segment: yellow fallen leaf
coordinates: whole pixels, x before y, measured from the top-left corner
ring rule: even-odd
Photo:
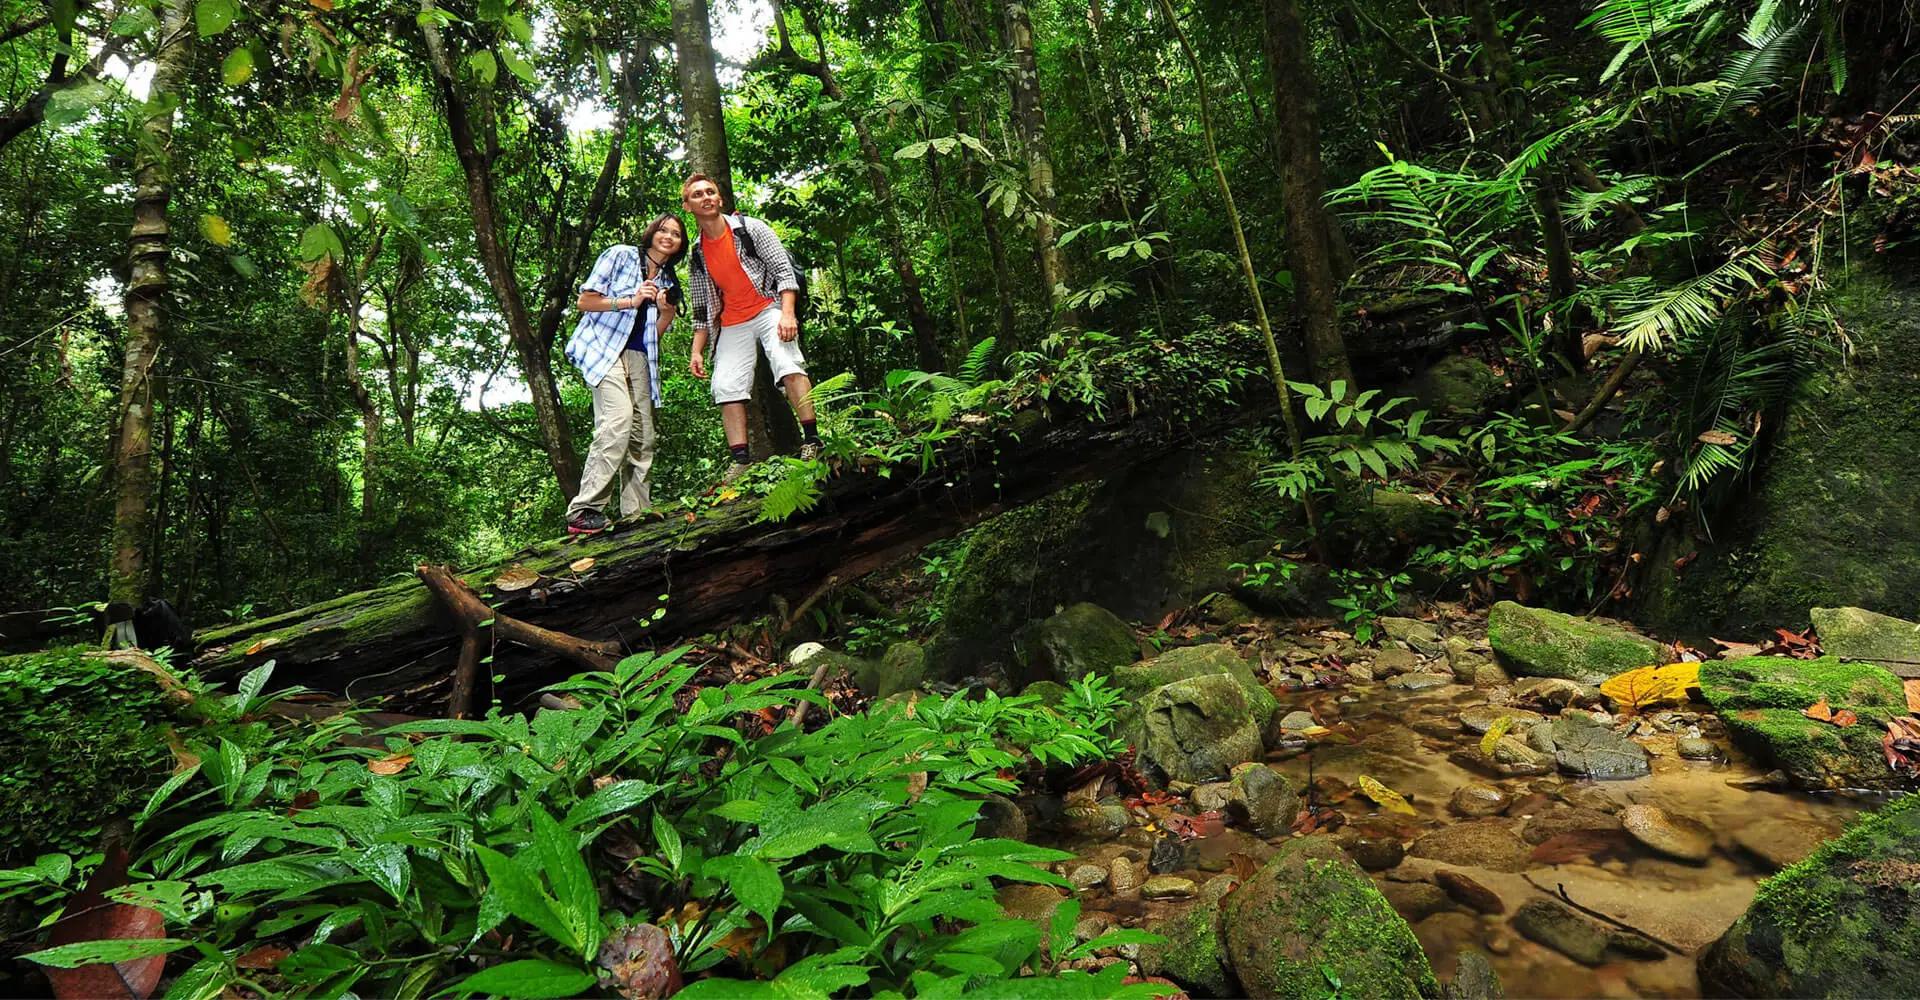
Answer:
[[[1507,715],[1496,719],[1483,736],[1480,745],[1480,751],[1484,757],[1492,757],[1496,743],[1511,730],[1515,723],[1515,716]]]
[[[1365,796],[1387,811],[1402,813],[1408,815],[1417,815],[1416,811],[1403,796],[1369,776],[1361,775],[1356,781]]]
[[[540,581],[540,574],[521,565],[517,564],[500,573],[493,582],[496,589],[502,592],[515,592],[528,589]]]
[[[583,573],[588,571],[596,564],[596,560],[592,557],[585,557],[576,560],[569,565],[569,569],[575,573]]]
[[[248,656],[256,655],[266,649],[278,644],[280,640],[274,637],[269,637],[260,640],[250,646],[245,650],[243,655]]]
[[[1611,677],[1600,685],[1600,692],[1623,708],[1637,710],[1661,704],[1684,705],[1690,700],[1689,690],[1699,687],[1699,664],[1687,662],[1637,668]]]
[[[736,499],[741,495],[737,489],[731,488],[720,490],[716,500],[721,503],[726,503]]]

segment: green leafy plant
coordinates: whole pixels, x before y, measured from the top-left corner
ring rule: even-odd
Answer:
[[[1416,409],[1403,418],[1389,415],[1411,400],[1400,396],[1375,405],[1381,390],[1356,391],[1343,380],[1335,380],[1325,389],[1305,383],[1288,383],[1301,399],[1308,418],[1329,431],[1306,439],[1301,458],[1273,463],[1262,470],[1256,482],[1292,501],[1330,488],[1338,475],[1363,476],[1369,472],[1382,479],[1417,468],[1422,456],[1458,450],[1457,440],[1426,431],[1427,411]]]
[[[1388,573],[1375,569],[1336,569],[1331,572],[1331,578],[1340,594],[1327,602],[1341,613],[1342,621],[1352,629],[1357,642],[1366,643],[1371,641],[1375,632],[1377,619],[1398,607],[1401,592],[1412,581],[1407,573]]]

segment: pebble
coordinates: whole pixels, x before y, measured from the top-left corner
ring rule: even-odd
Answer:
[[[1115,925],[1115,918],[1110,914],[1100,911],[1093,911],[1082,917],[1074,926],[1074,933],[1076,940],[1082,943],[1095,939],[1105,933]]]
[[[1146,880],[1139,888],[1143,897],[1149,899],[1184,899],[1193,896],[1198,888],[1194,881],[1183,877],[1168,875],[1156,875]]]
[[[1499,814],[1512,804],[1512,797],[1500,788],[1485,783],[1470,783],[1457,789],[1451,798],[1450,805],[1455,812],[1465,816],[1478,818]]]
[[[1528,710],[1489,705],[1481,705],[1465,709],[1459,715],[1459,720],[1467,729],[1476,734],[1485,734],[1500,717],[1509,716],[1514,718],[1513,728],[1517,730],[1526,728],[1545,720],[1542,715]]]
[[[1454,684],[1454,677],[1450,674],[1423,672],[1411,672],[1393,677],[1388,683],[1387,687],[1413,691],[1423,691]]]
[[[1464,874],[1450,869],[1443,869],[1435,872],[1435,883],[1447,896],[1469,908],[1485,914],[1497,914],[1505,911],[1505,904],[1496,893]]]
[[[1530,848],[1512,832],[1507,821],[1495,819],[1484,819],[1457,824],[1432,831],[1415,840],[1407,852],[1416,857],[1426,858],[1452,865],[1487,868],[1491,870],[1517,872],[1527,869]]]
[[[1283,731],[1296,732],[1312,728],[1318,724],[1310,713],[1302,710],[1295,710],[1287,713],[1282,719],[1280,724]]]
[[[1222,811],[1226,809],[1230,795],[1230,782],[1211,782],[1195,787],[1190,798],[1191,803],[1196,812]]]
[[[1416,923],[1425,918],[1449,908],[1449,898],[1438,885],[1426,882],[1399,882],[1389,881],[1380,885],[1381,892],[1398,913],[1410,923]]]
[[[1598,965],[1603,961],[1608,943],[1607,931],[1554,900],[1536,898],[1521,906],[1512,919],[1513,926],[1522,936],[1553,949],[1585,965]]]
[[[1346,671],[1351,682],[1372,682],[1375,678],[1375,673],[1371,666],[1361,663],[1349,664]]]
[[[1619,818],[1628,833],[1645,846],[1659,853],[1684,861],[1703,862],[1711,856],[1714,844],[1713,834],[1705,826],[1690,818],[1670,814],[1655,806],[1636,804],[1623,809]]]
[[[1695,737],[1684,737],[1676,740],[1676,751],[1681,758],[1693,760],[1717,760],[1721,755],[1719,749],[1712,741]]]
[[[1109,873],[1107,869],[1099,865],[1086,863],[1074,866],[1068,874],[1068,879],[1077,889],[1088,890],[1101,886],[1108,881]]]
[[[1116,895],[1124,895],[1132,892],[1139,887],[1139,877],[1133,862],[1122,855],[1113,859],[1109,864],[1109,882],[1112,892]]]
[[[1553,757],[1534,749],[1515,737],[1505,736],[1497,741],[1494,748],[1494,759],[1504,773],[1511,775],[1540,775],[1553,773],[1555,766]]]
[[[1336,841],[1352,860],[1363,869],[1370,871],[1381,871],[1395,867],[1405,858],[1406,849],[1398,840],[1381,836],[1365,834],[1355,828],[1349,827],[1336,834]]]
[[[1376,653],[1373,660],[1373,671],[1376,677],[1389,677],[1393,675],[1413,671],[1418,665],[1418,658],[1410,649],[1394,646],[1384,646]],[[1447,682],[1451,682],[1450,675]]]

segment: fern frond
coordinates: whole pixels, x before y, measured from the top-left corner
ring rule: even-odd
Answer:
[[[976,385],[985,380],[989,363],[996,343],[996,338],[989,336],[977,343],[968,353],[960,368],[961,379],[970,385]]]
[[[823,494],[819,472],[815,468],[816,463],[795,463],[787,464],[786,474],[763,499],[758,519],[762,522],[781,522],[798,513],[806,512],[816,506]]]
[[[1697,13],[1717,4],[1721,0],[1603,0],[1580,26],[1592,29],[1618,48],[1600,78],[1603,83],[1613,78],[1637,52],[1650,52],[1652,42],[1662,35],[1688,25]]]
[[[852,390],[855,380],[852,373],[843,371],[813,384],[808,396],[809,400],[817,406],[831,405],[855,396],[859,392]]]
[[[1729,260],[1711,271],[1675,285],[1658,289],[1636,304],[1636,308],[1616,324],[1623,344],[1631,350],[1649,352],[1711,326],[1722,314],[1727,300],[1738,292],[1756,287],[1764,277],[1763,265],[1756,259],[1756,248],[1749,248],[1735,253]]]
[[[1563,211],[1569,224],[1583,232],[1597,227],[1600,214],[1617,205],[1627,203],[1652,191],[1660,179],[1649,175],[1632,175],[1619,179],[1601,191],[1572,191],[1563,206]]]
[[[1711,117],[1718,119],[1731,109],[1754,103],[1765,89],[1779,82],[1799,49],[1799,43],[1811,23],[1809,18],[1769,28],[1763,35],[1745,39],[1754,47],[1733,56],[1719,77],[1721,91]]]

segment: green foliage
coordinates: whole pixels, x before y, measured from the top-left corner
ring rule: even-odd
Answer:
[[[127,663],[71,648],[0,659],[0,706],[6,717],[0,728],[0,750],[11,763],[0,776],[0,799],[9,805],[0,817],[0,861],[16,862],[48,850],[82,854],[92,849],[103,821],[131,810],[164,779],[171,759],[164,734],[174,713],[158,678]]]
[[[1329,604],[1341,613],[1342,622],[1352,628],[1355,640],[1362,643],[1371,642],[1378,618],[1395,610],[1400,602],[1400,592],[1410,584],[1412,578],[1406,573],[1389,573],[1376,569],[1335,569],[1330,574],[1339,595],[1329,599]]]
[[[655,922],[668,931],[683,972],[716,976],[691,987],[695,996],[754,991],[758,956],[777,936],[793,962],[776,976],[773,989],[903,991],[908,995],[981,987],[1091,953],[1050,929],[1003,917],[993,895],[998,881],[1064,884],[1038,865],[1068,855],[1011,841],[974,838],[980,795],[1017,790],[1003,775],[1033,765],[1085,763],[1120,749],[1107,734],[1118,697],[1097,681],[1082,683],[1057,713],[1030,699],[929,698],[869,715],[839,716],[811,734],[761,721],[823,698],[790,675],[696,690],[679,652],[628,657],[612,672],[580,675],[553,688],[580,701],[579,710],[406,724],[374,734],[349,716],[316,728],[251,722],[245,713],[262,703],[254,680],[214,710],[220,721],[185,738],[202,764],[159,787],[135,819],[141,843],[134,881],[113,896],[160,910],[171,937],[149,953],[193,945],[199,958],[184,978],[284,995],[486,993],[510,997],[562,996],[594,987],[600,943],[630,923]],[[43,899],[69,886],[72,861],[57,854],[0,875],[0,894]],[[1107,977],[1057,971],[1075,996],[1146,996]],[[235,959],[266,944],[300,945],[268,970],[240,969]],[[52,965],[93,957],[57,952],[28,957]],[[607,905],[615,889],[638,908],[624,914]]]
[[[1415,410],[1401,418],[1389,414],[1412,400],[1400,396],[1375,405],[1380,389],[1352,391],[1345,381],[1335,380],[1324,390],[1308,383],[1287,383],[1299,395],[1308,418],[1331,432],[1307,438],[1300,458],[1275,463],[1262,470],[1257,483],[1292,501],[1330,489],[1341,475],[1363,478],[1369,473],[1381,479],[1416,469],[1422,457],[1458,450],[1457,440],[1426,432],[1427,411]]]

